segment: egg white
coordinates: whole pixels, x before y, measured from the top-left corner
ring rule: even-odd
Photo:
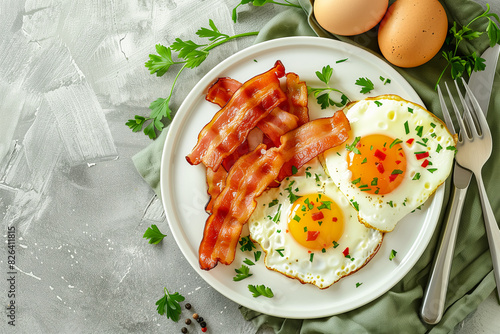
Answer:
[[[345,146],[336,147],[324,153],[323,158],[328,173],[350,202],[358,211],[358,217],[360,221],[368,226],[384,232],[391,232],[402,218],[422,205],[446,179],[450,175],[455,152],[454,148],[456,141],[441,120],[419,105],[405,100],[396,95],[385,95],[354,102],[344,109],[351,125],[352,133],[352,138],[348,139],[348,144],[352,143],[355,137],[362,137],[373,134],[383,134],[394,139],[400,139],[406,156],[406,171],[403,181],[396,189],[386,195],[375,195],[364,192],[351,182],[351,174],[347,164],[347,156],[349,152]],[[415,153],[423,151],[429,152],[429,160],[432,164],[426,167],[422,167],[422,160],[417,159]],[[422,127],[421,134],[416,131],[417,127]],[[413,137],[412,145],[405,143]],[[426,138],[425,146],[422,145],[422,138]]]
[[[322,289],[327,288],[340,279],[360,269],[373,257],[380,247],[383,237],[383,233],[367,227],[360,223],[357,218],[357,213],[327,175],[318,160],[314,160],[305,166],[295,175],[284,180],[278,188],[269,189],[257,199],[258,204],[248,223],[251,238],[260,245],[266,254],[264,262],[267,268],[281,273],[289,277],[297,279],[303,283],[311,283]],[[321,250],[312,251],[298,243],[288,231],[288,217],[292,204],[288,196],[291,183],[293,193],[297,196],[319,193],[329,196],[342,209],[344,217],[344,231],[336,247],[332,246]],[[349,257],[344,256],[343,251],[349,247]]]

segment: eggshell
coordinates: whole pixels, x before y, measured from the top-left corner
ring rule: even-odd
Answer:
[[[398,0],[390,6],[380,24],[378,34],[378,41],[380,50],[385,58],[394,65],[407,68],[414,67],[424,64],[436,55],[444,43],[447,34],[448,24],[446,13],[442,5],[436,0]]]
[[[360,34],[369,30],[378,24],[386,12],[388,5],[388,0],[316,0],[314,3],[314,15],[319,25],[326,30],[333,34],[349,36]]]

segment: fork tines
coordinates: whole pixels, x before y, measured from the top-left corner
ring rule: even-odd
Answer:
[[[445,82],[445,86],[449,96],[460,130],[460,136],[459,140],[462,141],[466,139],[471,140],[475,137],[478,138],[482,138],[485,133],[489,133],[490,130],[483,112],[478,102],[472,92],[463,78],[461,79],[466,91],[466,97],[465,99],[461,92],[457,80],[454,81],[464,112],[461,114],[453,98],[453,96],[447,84]],[[443,114],[447,125],[451,133],[456,133],[449,113],[444,103],[442,103],[443,107]],[[442,93],[438,85],[438,94],[441,102],[443,100]]]

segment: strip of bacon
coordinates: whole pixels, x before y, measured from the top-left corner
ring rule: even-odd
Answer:
[[[227,77],[222,77],[217,80],[208,90],[207,94],[205,98],[208,101],[214,103],[218,105],[222,108],[230,99],[236,91],[240,88],[242,84],[238,81],[234,79]]]
[[[234,258],[235,250],[243,224],[248,220],[256,205],[255,198],[259,196],[275,178],[283,162],[276,155],[276,149],[268,152],[265,145],[261,144],[251,152],[239,159],[232,167],[226,179],[226,186],[216,199],[213,208],[213,214],[209,216],[205,226],[204,235],[199,250],[200,268],[207,270],[212,269],[220,261],[226,264],[231,263]],[[233,226],[222,233],[223,226]]]
[[[287,109],[286,111],[280,108],[276,108],[267,116],[260,121],[256,126],[273,142],[273,146],[279,146],[280,142],[279,139],[281,135],[305,123],[309,120],[308,109],[307,105],[308,101],[307,88],[305,82],[301,82],[296,74],[289,72],[286,76],[286,87],[287,100],[282,102],[280,106]],[[238,81],[228,77],[224,77],[218,79],[209,89],[205,99],[220,106],[224,106],[241,84]]]
[[[205,226],[204,235],[199,250],[200,267],[205,270],[209,270],[216,266],[218,262],[229,264],[234,260],[235,252],[242,228],[254,211],[256,204],[255,200],[269,185],[273,183],[286,165],[291,161],[302,164],[312,159],[329,148],[339,145],[347,140],[350,127],[349,122],[342,111],[338,111],[332,117],[315,120],[307,123],[296,129],[289,132],[282,137],[281,146],[265,150],[265,145],[260,145],[253,151],[239,159],[232,167],[226,179],[226,185],[215,201],[213,208],[213,213],[208,219]]]
[[[299,123],[298,117],[280,109],[278,106],[277,108],[273,109],[270,114],[260,121],[257,126],[273,143],[275,147],[280,145],[280,137],[284,134],[298,127]]]
[[[291,72],[286,74],[286,87],[287,101],[281,104],[280,107],[284,110],[298,117],[299,125],[305,124],[309,121],[308,100],[308,95],[307,86],[305,82],[299,80],[299,76],[296,74]]]
[[[288,133],[281,137],[281,144],[280,148],[286,154],[284,163],[278,176],[278,181],[282,180],[286,177],[292,175],[292,166],[299,169],[310,160],[326,150],[342,143],[348,138],[348,132],[350,129],[350,125],[343,111],[337,111],[332,117],[313,120]]]
[[[217,170],[223,159],[232,153],[245,140],[248,133],[261,119],[265,117],[277,106],[287,98],[285,94],[280,87],[279,78],[285,75],[285,70],[283,64],[278,60],[274,67],[268,71],[253,78],[244,83],[234,94],[228,102],[201,131],[198,137],[198,142],[191,152],[186,158],[190,164],[195,165],[202,162],[208,167]]]
[[[219,168],[216,172],[209,168],[207,168],[206,171],[207,188],[207,192],[210,198],[205,208],[207,213],[212,213],[214,203],[217,196],[221,193],[225,186],[226,179],[228,174],[225,168]]]
[[[228,156],[222,161],[222,165],[226,171],[229,171],[230,169],[238,159],[242,156],[246,154],[250,151],[249,147],[249,143],[247,139],[245,139],[245,141],[240,145],[237,148],[232,154]]]

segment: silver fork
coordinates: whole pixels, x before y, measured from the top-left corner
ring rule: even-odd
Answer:
[[[466,103],[464,98],[460,92],[457,82],[455,80],[455,85],[464,111],[461,115],[457,106],[447,85],[445,84],[449,96],[460,128],[460,133],[459,140],[457,144],[456,162],[463,167],[469,170],[474,174],[478,186],[488,242],[492,259],[493,267],[497,288],[497,294],[500,299],[500,230],[497,223],[483,183],[481,171],[483,166],[490,157],[492,150],[492,139],[490,130],[483,112],[480,107],[475,97],[463,78],[461,79],[466,90],[466,95],[471,103]],[[443,108],[443,113],[448,114],[447,108]]]

